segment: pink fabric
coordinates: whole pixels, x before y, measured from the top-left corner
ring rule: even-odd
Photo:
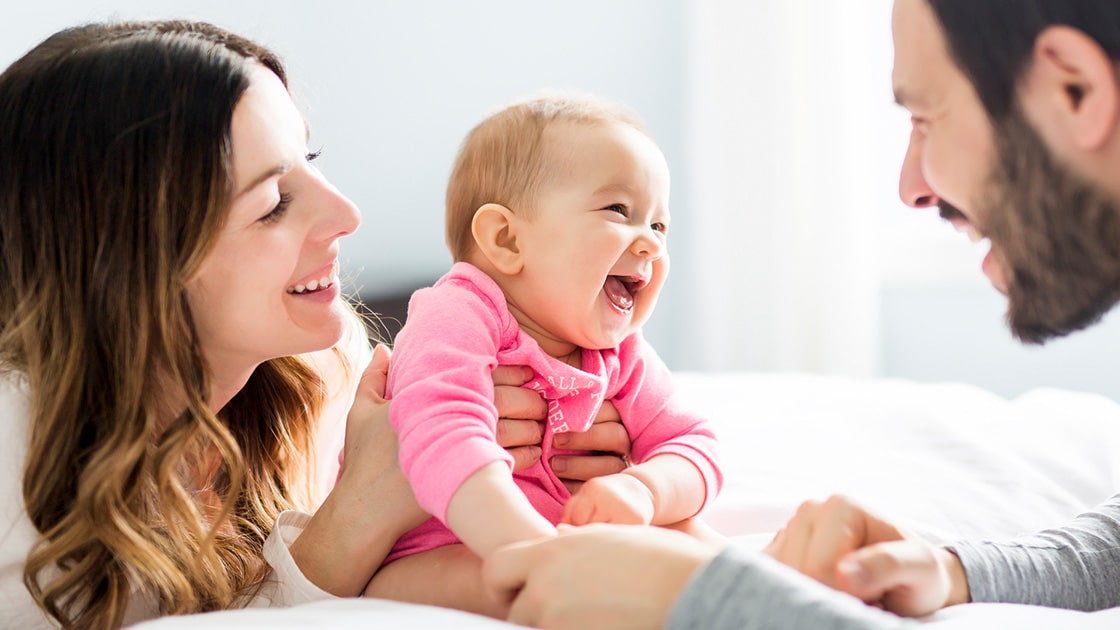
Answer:
[[[545,354],[534,339],[522,330],[508,309],[502,291],[490,277],[469,263],[458,263],[432,287],[417,291],[410,300],[407,324],[396,339],[387,388],[393,400],[390,417],[400,439],[400,463],[420,505],[435,517],[402,537],[386,561],[460,541],[443,524],[451,496],[471,474],[496,460],[512,464],[512,459],[495,440],[497,413],[493,400],[492,370],[498,365],[528,365],[536,375],[527,385],[547,399],[549,409],[541,461],[513,476],[534,507],[551,522],[557,523],[570,493],[544,463],[561,451],[552,447],[553,432],[587,430],[604,398],[613,401],[632,440],[632,460],[638,464],[656,455],[670,453],[685,457],[697,467],[706,482],[705,506],[718,492],[723,478],[716,462],[715,438],[706,420],[675,407],[670,371],[637,332],[615,349],[582,351],[582,371]]]

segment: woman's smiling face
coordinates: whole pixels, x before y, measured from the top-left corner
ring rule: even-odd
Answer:
[[[235,108],[231,125],[233,196],[225,224],[206,259],[187,286],[187,296],[203,354],[213,373],[245,373],[267,359],[325,349],[339,340],[347,324],[347,308],[339,297],[338,268],[339,239],[353,232],[361,222],[357,208],[322,176],[310,161],[315,157],[307,151],[308,129],[281,80],[262,65],[253,69],[251,82]]]

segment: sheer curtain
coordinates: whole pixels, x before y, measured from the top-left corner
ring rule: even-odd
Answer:
[[[694,0],[689,3],[689,109],[686,130],[689,181],[689,248],[696,271],[690,291],[696,308],[695,349],[703,369],[799,370],[872,376],[878,369],[879,242],[876,225],[881,206],[894,196],[899,132],[884,134],[884,115],[892,127],[899,124],[890,95],[890,0],[835,2],[831,0],[746,1]]]

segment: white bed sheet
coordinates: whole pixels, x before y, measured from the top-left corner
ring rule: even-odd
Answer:
[[[759,545],[788,518],[801,500],[844,493],[934,540],[1004,537],[1060,524],[1120,490],[1120,406],[1101,396],[1057,390],[1036,390],[1010,401],[970,386],[881,379],[862,380],[801,374],[678,373],[680,395],[714,421],[721,445],[725,476],[725,490],[704,515],[715,528],[747,545]],[[148,630],[182,628],[437,628],[487,629],[511,626],[479,617],[435,608],[374,601],[340,600],[281,610],[249,610],[167,619],[144,625]],[[967,630],[996,627],[1035,628],[1120,628],[1120,610],[1092,614],[1010,605],[971,605],[945,610],[926,620],[931,627]]]

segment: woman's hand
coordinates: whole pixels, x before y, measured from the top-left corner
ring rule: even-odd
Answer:
[[[612,403],[606,400],[600,408],[589,431],[577,433],[562,433],[554,435],[553,444],[558,449],[594,451],[588,455],[554,455],[549,463],[553,471],[574,494],[587,479],[620,472],[629,466],[631,440],[617,410]],[[492,372],[495,388],[495,403],[500,417],[497,428],[497,440],[514,458],[514,470],[520,470],[534,464],[541,456],[541,443],[547,404],[536,392],[520,386],[532,378],[532,370],[523,366],[499,366]]]
[[[347,421],[342,472],[333,489],[300,536],[290,547],[293,558],[307,578],[324,590],[339,596],[355,596],[359,594],[402,534],[422,523],[428,517],[416,503],[409,486],[400,469],[397,454],[397,438],[388,420],[388,405],[383,397],[390,356],[388,348],[378,345],[368,367],[362,375]]]
[[[546,402],[539,394],[521,386],[532,377],[531,369],[521,366],[499,366],[491,372],[494,383],[494,400],[499,416],[496,432],[496,440],[514,459],[514,470],[521,470],[535,464],[540,458],[543,433],[543,423],[547,410]]]
[[[845,497],[834,496],[823,502],[809,500],[800,506],[794,516],[763,551],[776,559],[827,585],[902,616],[923,616],[946,606],[967,602],[970,598],[966,577],[959,559],[946,549],[935,547],[922,540],[907,535],[894,525],[881,519]]]
[[[483,582],[502,601],[511,602],[509,620],[517,624],[558,629],[639,628],[663,627],[675,602],[692,575],[718,553],[718,548],[703,543],[685,534],[661,528],[596,524],[580,527],[561,526],[558,537],[513,544],[499,549],[483,562]]]
[[[631,440],[618,411],[610,401],[603,402],[589,430],[582,432],[559,433],[554,436],[553,446],[559,449],[592,451],[590,455],[555,455],[550,458],[550,466],[572,494],[577,493],[585,480],[619,473],[630,466]]]

